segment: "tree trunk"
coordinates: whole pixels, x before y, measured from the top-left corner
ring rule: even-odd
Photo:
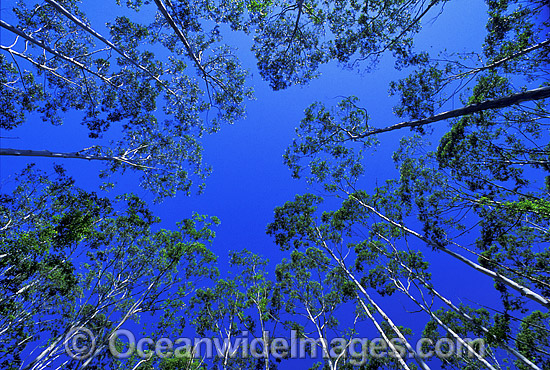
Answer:
[[[469,315],[453,304],[452,302],[437,291],[421,277],[414,273],[414,271],[406,265],[397,257],[393,257],[381,252],[388,258],[394,259],[397,263],[411,274],[415,276],[415,278],[431,292],[439,298],[448,306],[465,319],[475,324],[475,320]],[[534,370],[542,370],[538,366],[533,363],[514,348],[509,346],[505,341],[501,344],[503,348],[514,355],[527,366]],[[378,234],[381,237],[389,244],[390,244],[395,252],[397,252],[397,248],[388,240],[384,237]],[[484,333],[488,334],[489,330],[484,326],[480,325],[479,327]]]
[[[393,131],[407,127],[411,128],[423,126],[431,123],[475,113],[491,109],[499,109],[504,108],[527,101],[539,100],[550,97],[550,88],[549,86],[514,94],[504,97],[485,101],[480,103],[468,105],[464,107],[434,115],[423,119],[403,122],[383,128],[373,129],[364,133],[356,135],[350,135],[351,140],[355,140],[365,138],[369,136],[385,132]]]
[[[344,271],[348,277],[362,294],[387,322],[398,337],[406,347],[409,352],[413,353],[415,359],[422,369],[426,370],[430,370],[429,366],[424,361],[417,353],[389,317],[375,302],[361,284],[347,268],[341,259],[337,257],[331,249],[327,245],[321,238],[321,240],[325,249]],[[388,341],[380,327],[379,331],[383,336],[386,341],[399,360],[402,360],[392,343]],[[360,302],[373,322],[374,322],[378,330],[379,326],[371,315],[363,301],[361,299]],[[321,237],[321,232],[317,229],[320,239]]]
[[[550,308],[550,301],[546,298],[540,295],[526,287],[507,277],[484,267],[471,261],[465,257],[448,249],[444,246],[436,243],[415,231],[410,229],[405,226],[390,219],[378,211],[373,207],[363,202],[359,199],[352,195],[349,195],[361,205],[374,213],[382,219],[394,226],[418,238],[430,246],[436,249],[444,252],[468,265],[478,271],[499,281],[517,291],[523,296],[532,300],[542,305],[547,308]],[[548,91],[550,92],[550,87]]]
[[[42,157],[72,159],[100,160],[105,161],[112,161],[119,160],[119,157],[99,156],[80,154],[77,152],[53,152],[45,150],[23,150],[7,148],[0,148],[0,155],[13,156],[21,156]]]
[[[420,308],[424,311],[443,328],[456,340],[463,346],[468,349],[469,353],[471,353],[482,363],[488,368],[492,370],[497,370],[479,354],[474,350],[455,332],[448,326],[427,307],[414,298],[403,285],[398,279],[391,278],[396,286],[401,291],[411,299]]]

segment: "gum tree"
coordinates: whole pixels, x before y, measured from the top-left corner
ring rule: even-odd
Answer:
[[[16,369],[40,369],[63,365],[72,368],[103,368],[116,361],[106,350],[112,335],[119,329],[175,302],[186,302],[200,279],[216,277],[217,271],[213,265],[216,258],[207,247],[214,235],[210,228],[218,220],[199,216],[181,221],[177,230],[152,230],[159,221],[136,196],[126,195],[112,202],[93,193],[76,188],[59,167],[55,178],[29,168],[23,173],[13,194],[2,196],[2,219],[0,272],[2,295],[0,306],[2,367]],[[76,339],[81,333],[81,326],[91,331],[96,341],[87,343],[90,352],[81,353],[72,348]],[[67,347],[74,350],[73,357],[68,357]]]
[[[303,354],[302,350],[314,360],[317,366],[323,366],[329,369],[336,369],[341,368],[346,364],[356,365],[366,361],[361,347],[358,357],[353,351],[351,339],[356,332],[356,325],[364,318],[361,309],[352,315],[348,314],[353,305],[344,306],[347,302],[352,301],[354,297],[350,293],[354,289],[344,276],[339,266],[329,259],[323,251],[314,247],[308,247],[305,251],[297,250],[292,251],[289,260],[285,259],[277,265],[276,272],[277,282],[276,295],[283,304],[286,314],[283,323],[288,330],[295,330],[298,338],[307,345],[300,344],[299,353]],[[348,353],[354,354],[351,358]]]
[[[268,261],[246,250],[230,252],[230,274],[217,280],[213,286],[196,290],[190,302],[189,308],[185,313],[194,327],[198,338],[202,338],[207,342],[191,347],[192,353],[203,358],[206,365],[222,369],[274,369],[281,360],[280,355],[276,362],[270,359],[269,351],[271,340],[276,336],[278,311],[280,304],[272,292],[273,282],[268,279],[266,268]],[[212,350],[212,356],[207,356],[208,345]]]
[[[205,134],[216,132],[222,124],[232,124],[244,115],[243,101],[251,97],[251,90],[244,85],[246,73],[228,46],[223,43],[218,27],[205,28],[205,20],[219,20],[228,9],[221,7],[212,11],[203,4],[189,12],[179,6],[166,6],[162,0],[141,9],[157,15],[145,24],[135,21],[132,13],[142,8],[141,2],[127,2],[132,11],[115,4],[108,5],[115,16],[104,27],[89,20],[77,1],[51,2],[18,1],[8,19],[13,19],[13,24],[3,19],[0,24],[3,29],[0,84],[3,109],[0,115],[0,128],[9,130],[27,122],[33,114],[38,114],[43,121],[56,125],[63,124],[69,112],[79,112],[79,121],[64,124],[81,124],[87,127],[91,138],[96,138],[97,144],[90,147],[76,147],[74,152],[67,153],[26,148],[17,149],[3,148],[0,154],[95,160],[107,162],[104,174],[134,170],[141,172],[141,185],[151,190],[161,198],[174,195],[176,191],[189,192],[193,179],[201,181],[210,171],[202,162],[200,138]],[[116,138],[109,142],[100,139],[106,132]]]
[[[425,333],[433,338],[444,336],[458,340],[473,333],[484,338],[491,348],[493,359],[471,358],[452,358],[446,364],[487,368],[509,357],[518,367],[537,369],[547,361],[548,352],[533,344],[547,341],[548,320],[536,315],[537,310],[547,311],[550,306],[548,258],[549,150],[547,132],[548,113],[546,100],[550,95],[544,71],[548,70],[548,23],[542,15],[548,4],[537,2],[488,1],[487,35],[481,53],[431,55],[422,51],[413,51],[398,61],[398,66],[410,69],[409,76],[390,84],[390,93],[398,98],[394,110],[397,123],[383,126],[370,122],[367,111],[355,97],[344,98],[335,108],[327,108],[321,102],[310,105],[297,131],[297,137],[284,156],[294,177],[305,177],[312,183],[319,183],[324,192],[341,198],[342,209],[358,214],[352,225],[370,238],[376,238],[386,252],[376,251],[377,258],[387,255],[387,251],[406,252],[421,245],[460,262],[473,274],[481,273],[493,280],[502,301],[485,307],[475,301],[471,307],[457,305],[424,276],[395,255],[392,259],[395,266],[379,261],[379,283],[388,289],[402,293],[430,318]],[[399,132],[403,137],[393,157],[398,176],[367,191],[360,188],[368,165],[365,154],[384,142],[386,132]],[[450,99],[460,100],[463,107],[444,111]],[[298,214],[308,215],[315,202],[300,209]],[[407,275],[417,283],[412,288],[405,283]],[[431,296],[440,306],[431,306],[426,296]],[[281,216],[276,212],[276,225]]]

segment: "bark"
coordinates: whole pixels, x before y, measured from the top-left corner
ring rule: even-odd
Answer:
[[[410,370],[410,369],[401,357],[399,353],[386,335],[383,330],[374,317],[370,312],[369,309],[357,293],[356,298],[369,318],[373,323],[380,334],[384,340],[390,348],[399,362],[403,369]]]
[[[321,232],[317,228],[317,231],[325,249],[344,271],[348,277],[354,284],[359,291],[366,297],[369,302],[388,323],[394,332],[406,347],[408,351],[414,355],[415,359],[422,369],[429,370],[429,367],[413,348],[390,318],[376,303],[361,284],[347,268],[341,259],[336,256],[333,251],[329,248],[321,237]],[[380,327],[379,331],[382,335],[398,359],[402,360],[394,346],[388,340]],[[379,327],[375,320],[371,315],[363,301],[361,299],[360,302],[373,322],[374,322],[378,329]]]
[[[329,366],[329,370],[336,370],[335,364],[330,356],[328,345],[328,341],[322,331],[322,329],[319,325],[316,319],[317,318],[312,315],[311,311],[306,303],[304,307],[307,313],[308,319],[312,322],[315,327],[317,331],[318,339],[321,343],[322,353],[323,351],[323,357],[327,359],[327,362]]]
[[[464,318],[470,322],[474,322],[474,319],[469,315],[464,312],[457,307],[449,300],[443,296],[432,287],[429,287],[423,280],[419,280],[438,297],[446,304],[452,309]],[[534,370],[543,370],[533,363],[518,351],[512,347],[510,347],[507,343],[503,342],[502,345],[503,348],[514,355],[527,366]],[[485,333],[489,333],[489,330],[485,326],[480,326],[480,329]]]
[[[461,343],[464,347],[469,349],[469,352],[473,354],[476,358],[488,368],[492,370],[497,370],[488,362],[474,350],[456,333],[449,327],[436,315],[428,308],[413,297],[403,285],[399,280],[391,278],[396,286],[416,304],[424,311],[443,328],[456,340]]]
[[[177,97],[177,94],[171,90],[166,86],[165,82],[161,80],[147,69],[141,65],[133,59],[126,55],[123,51],[100,34],[88,26],[86,24],[76,17],[54,0],[44,0],[49,4],[54,7],[57,11],[61,13],[84,30],[100,40],[118,53],[124,58],[138,68],[143,71],[157,82],[163,86],[168,92]]]
[[[52,74],[58,78],[63,80],[68,83],[75,85],[80,88],[84,90],[84,87],[71,80],[64,77],[56,72],[56,69],[47,66],[39,63],[34,60],[26,55],[18,52],[8,47],[0,45],[0,49],[8,52],[13,55],[15,55],[23,59],[24,59],[33,64],[38,68],[42,69]]]
[[[434,248],[444,252],[468,265],[478,271],[499,281],[517,291],[523,296],[532,300],[542,305],[547,308],[550,308],[550,301],[544,297],[524,286],[505,276],[484,267],[471,261],[465,257],[448,249],[444,246],[430,240],[424,236],[409,228],[390,219],[378,211],[373,207],[352,196],[359,204],[371,211],[384,220],[394,226],[416,237],[424,242],[428,245]]]
[[[350,135],[350,139],[355,140],[362,139],[376,134],[393,131],[408,127],[413,128],[448,119],[476,113],[490,109],[499,109],[504,108],[527,101],[532,101],[544,99],[550,97],[550,87],[543,87],[514,94],[504,97],[491,100],[487,100],[480,103],[468,105],[464,107],[434,115],[423,119],[403,122],[383,128],[375,129],[356,135]]]
[[[201,63],[193,51],[191,45],[176,24],[172,17],[168,12],[162,0],[154,0],[159,10],[168,23],[175,32],[182,42],[189,56],[200,70],[206,77],[208,75]]]
[[[406,270],[418,280],[423,285],[431,292],[439,298],[448,306],[457,313],[470,322],[475,323],[475,319],[456,306],[448,299],[436,290],[421,277],[414,273],[414,271],[406,265],[398,258],[392,257],[381,251],[386,257],[391,258],[398,262],[400,266]],[[506,342],[502,342],[502,346],[505,350],[514,355],[527,366],[534,370],[542,370],[538,366],[533,363],[514,348],[509,346]],[[397,252],[397,248],[386,238],[379,234],[377,234],[381,237],[390,245],[391,245],[394,251]],[[489,330],[484,326],[480,325],[479,327],[484,333],[488,334]]]
[[[262,338],[264,339],[264,343],[267,345],[269,338],[265,337],[264,333],[266,333],[265,327],[264,316],[261,309],[261,303],[262,297],[260,297],[260,295],[261,289],[258,289],[257,294],[253,299],[253,302],[258,312],[258,316],[260,324],[261,334],[262,332]],[[265,370],[269,370],[269,361],[267,357],[265,360]],[[268,298],[267,294],[264,294],[263,298]],[[255,274],[255,270],[254,268],[254,272]]]
[[[45,150],[23,150],[7,148],[0,148],[0,155],[13,156],[47,157],[52,158],[75,159],[97,160],[108,161],[112,161],[119,160],[119,157],[101,156],[89,155],[81,154],[77,152],[53,152]]]
[[[142,165],[125,156],[132,151],[127,151],[123,156],[103,156],[82,154],[78,152],[53,152],[46,150],[24,150],[8,148],[0,148],[0,156],[4,155],[9,156],[45,157],[51,158],[74,159],[96,160],[103,161],[115,161],[122,162],[131,166],[143,169],[155,170],[157,168]]]
[[[40,41],[35,39],[29,35],[26,34],[20,30],[0,19],[0,27],[1,27],[21,37],[35,45],[64,60],[80,68],[101,79],[106,83],[114,87],[119,87],[114,84],[106,77],[98,73],[93,71],[81,63],[74,59],[66,56],[54,50]]]
[[[51,344],[47,347],[30,363],[23,368],[23,370],[36,370],[49,367],[54,359],[58,357],[62,347],[72,338],[67,336],[73,329],[84,328],[100,313],[105,313],[108,318],[115,312],[117,304],[132,298],[132,289],[136,288],[134,284],[140,276],[128,276],[125,280],[112,282],[108,294],[103,294],[97,293],[101,288],[99,282],[106,271],[116,261],[111,261],[104,269],[100,271],[96,279],[95,286],[87,296],[80,308],[81,309],[89,304],[92,297],[98,296],[98,302],[94,303],[95,308],[92,314],[80,319],[76,319],[69,323],[67,328],[62,334],[55,338]],[[139,295],[130,307],[124,312],[120,312],[121,317],[116,324],[110,328],[106,339],[107,343],[115,333],[125,323],[135,315],[143,311],[143,304],[146,298],[152,296],[152,292],[162,284],[162,280],[173,267],[176,262],[176,260],[162,269],[154,280],[151,281]],[[100,342],[91,355],[80,363],[83,369],[102,352],[108,345]],[[115,305],[115,308],[107,314],[109,307]],[[172,286],[172,282],[163,285]],[[80,310],[75,316],[81,316]],[[102,340],[101,336],[95,339]],[[120,298],[114,297],[120,294]]]
[[[144,301],[149,295],[149,293],[156,287],[154,286],[160,285],[162,280],[167,272],[174,266],[175,262],[170,263],[164,270],[160,272],[156,279],[151,282],[145,290],[129,309],[123,317],[123,318],[119,320],[118,324],[110,329],[111,334],[108,337],[108,341],[110,341],[113,335],[133,316],[142,311],[142,305]],[[83,367],[85,367],[103,351],[107,346],[104,344],[99,346],[95,350],[93,354],[83,363]],[[170,287],[173,283],[169,283]]]

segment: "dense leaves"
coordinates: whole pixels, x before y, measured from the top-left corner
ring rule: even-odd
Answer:
[[[213,12],[202,3],[191,12],[183,11],[184,4],[166,9],[161,1],[156,4],[161,15],[144,24],[132,20],[121,7],[109,8],[114,17],[108,20],[105,31],[90,23],[76,1],[59,3],[53,0],[42,4],[20,0],[13,9],[14,25],[2,21],[3,41],[11,46],[2,46],[0,88],[7,107],[0,114],[1,128],[11,129],[27,121],[31,114],[39,113],[44,121],[60,126],[69,117],[74,122],[74,111],[79,112],[77,120],[88,127],[90,137],[98,139],[97,144],[89,148],[75,148],[79,154],[95,158],[111,158],[105,175],[130,169],[142,173],[141,185],[157,194],[158,199],[174,196],[177,191],[189,193],[193,181],[199,180],[199,185],[210,170],[202,162],[202,148],[199,140],[204,134],[218,131],[222,124],[233,123],[244,116],[244,101],[251,97],[251,89],[244,86],[246,73],[240,66],[230,47],[224,44],[217,26],[204,30],[203,20],[220,18],[225,8],[218,8]],[[107,132],[116,139],[109,141],[99,139]]]
[[[199,279],[218,276],[213,264],[217,260],[207,247],[214,235],[210,228],[218,220],[199,216],[184,220],[175,231],[153,229],[159,220],[153,216],[144,203],[134,195],[123,196],[112,202],[93,193],[76,188],[61,168],[57,168],[57,175],[53,178],[30,168],[18,179],[19,183],[11,195],[3,195],[1,213],[2,224],[0,262],[2,298],[0,302],[2,368],[16,368],[26,365],[48,367],[61,354],[65,354],[63,344],[66,335],[76,328],[85,327],[92,331],[98,344],[85,363],[100,367],[114,360],[108,357],[105,348],[111,333],[130,322],[138,322],[143,313],[163,309],[173,301],[183,299],[190,294]],[[70,359],[71,368],[80,366],[78,359]]]
[[[340,227],[358,236],[354,256],[349,252],[340,253],[352,259],[359,274],[365,274],[361,282],[384,296],[401,292],[430,317],[424,334],[436,341],[444,336],[453,340],[474,335],[485,339],[490,356],[498,359],[507,354],[521,368],[534,368],[548,360],[530,344],[547,337],[548,327],[543,318],[537,335],[527,327],[534,308],[549,307],[548,232],[548,168],[547,101],[538,99],[519,99],[510,104],[506,97],[518,97],[527,90],[548,85],[540,71],[548,66],[548,22],[541,19],[544,5],[538,2],[488,1],[488,20],[483,55],[443,53],[436,58],[423,51],[412,51],[398,62],[398,68],[411,71],[405,78],[390,84],[390,93],[400,98],[393,112],[405,121],[385,127],[375,128],[356,98],[346,98],[332,111],[319,102],[308,108],[297,132],[297,138],[287,150],[285,160],[295,178],[303,174],[341,199],[341,207],[333,215],[348,215],[344,224],[338,217]],[[501,297],[501,303],[491,302],[489,312],[481,307],[459,307],[438,290],[437,282],[430,282],[429,266],[415,246],[415,240],[495,279],[495,289]],[[314,226],[318,197],[306,195],[275,210],[275,220],[268,229],[282,248],[304,248],[324,238],[329,226]],[[404,137],[394,155],[397,176],[368,191],[360,189],[364,169],[369,165],[365,155],[377,140],[383,145],[383,132],[399,130]],[[445,365],[473,368],[494,366],[478,357],[453,356],[444,361]],[[467,108],[439,114],[451,99],[460,99]],[[407,137],[403,129],[414,129],[420,135]],[[328,240],[342,243],[342,239],[327,233]],[[446,129],[442,122],[446,117],[453,118]],[[430,299],[438,301],[442,306],[434,306]]]
[[[399,78],[389,84],[396,123],[373,122],[357,97],[344,97],[333,109],[318,101],[309,106],[283,159],[294,178],[306,177],[308,185],[331,197],[326,203],[320,193],[302,194],[276,208],[266,231],[286,256],[275,266],[248,250],[229,252],[229,272],[220,277],[210,248],[219,219],[195,214],[172,230],[163,229],[144,201],[129,193],[112,200],[77,187],[59,166],[51,176],[28,167],[0,197],[0,364],[1,368],[192,369],[274,369],[291,357],[285,349],[267,353],[268,346],[291,330],[306,341],[313,369],[451,368],[492,369],[514,365],[522,370],[549,368],[550,248],[550,146],[548,142],[548,22],[545,1],[487,0],[486,40],[470,50],[425,50],[413,42],[428,16],[437,16],[447,2],[438,0],[300,1],[117,1],[106,11],[104,28],[75,0],[19,1],[2,23],[3,35],[0,58],[0,129],[12,130],[37,118],[54,125],[82,123],[97,144],[68,154],[1,148],[4,155],[36,155],[105,161],[108,168],[100,175],[111,183],[118,178],[112,174],[137,169],[143,187],[154,192],[157,200],[191,191],[198,179],[198,190],[211,169],[203,163],[201,138],[245,117],[244,102],[253,96],[245,71],[224,36],[237,31],[250,38],[259,73],[275,91],[316,79],[325,64],[335,62],[346,68],[371,71],[382,58],[392,53]],[[190,335],[217,342],[213,356],[200,356],[201,344],[191,343],[179,354],[154,355],[151,348],[120,362],[106,351],[111,334],[121,327],[140,325],[151,339]],[[474,302],[451,291],[433,276],[432,268],[450,261],[495,287],[486,292],[490,302]],[[370,178],[368,157],[392,130],[395,170],[381,179]],[[98,344],[87,359],[67,358],[63,347],[82,325],[94,332]],[[254,343],[255,357],[237,347],[245,336],[263,339]],[[350,338],[364,337],[357,352]],[[117,340],[117,349],[131,349],[131,344]],[[405,310],[414,320],[394,313]],[[327,344],[338,336],[342,345]],[[383,347],[376,347],[373,332]],[[386,351],[378,357],[372,349]],[[425,355],[444,351],[439,357]]]

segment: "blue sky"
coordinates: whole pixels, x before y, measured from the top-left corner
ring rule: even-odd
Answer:
[[[286,253],[280,252],[265,232],[266,225],[272,220],[274,208],[304,192],[320,193],[316,187],[309,187],[302,181],[292,179],[282,160],[284,150],[291,142],[305,108],[314,101],[321,101],[329,105],[335,104],[343,96],[355,95],[360,98],[360,105],[368,110],[372,125],[380,127],[399,122],[392,112],[394,100],[388,96],[388,82],[399,77],[394,70],[392,59],[386,57],[372,73],[343,70],[333,63],[321,68],[322,76],[306,86],[295,86],[284,91],[272,92],[257,72],[249,40],[241,35],[233,35],[226,40],[239,47],[239,55],[244,65],[253,75],[249,81],[255,88],[256,101],[247,102],[247,118],[231,126],[223,126],[220,132],[204,138],[204,161],[213,166],[213,174],[208,178],[204,195],[188,197],[182,194],[151,207],[162,220],[162,227],[173,228],[176,222],[196,212],[219,217],[221,221],[212,250],[220,256],[220,268],[224,271],[228,251],[245,248],[270,259],[272,268]],[[453,51],[465,51],[480,50],[485,32],[485,7],[482,1],[464,1],[449,3],[442,15],[435,21],[430,21],[436,14],[426,18],[425,28],[417,40],[418,48],[427,48],[433,52],[447,48]],[[87,137],[87,129],[78,123],[78,115],[68,118],[62,127],[49,126],[34,117],[16,130],[1,133],[1,146],[22,149],[47,149],[53,151],[77,151],[94,142]],[[433,280],[439,282],[440,290],[457,303],[466,298],[485,301],[495,293],[492,280],[467,268],[444,255],[434,253],[419,245],[429,258]],[[398,131],[380,137],[380,145],[375,153],[366,156],[368,175],[362,180],[364,185],[368,189],[396,174],[391,155],[401,137],[410,132]],[[97,175],[102,166],[97,163],[72,160],[58,160],[77,180],[77,185],[93,191],[99,183]],[[411,317],[404,308],[412,309],[408,299],[403,296],[384,307],[397,324],[411,325]],[[0,174],[3,181],[30,162],[28,158],[3,157],[0,161]],[[116,191],[133,192],[148,200],[153,198],[138,186],[137,177],[130,174],[122,180]],[[92,5],[86,4],[93,27],[101,29],[102,16],[100,1]],[[50,159],[31,159],[44,169],[51,169],[54,162]],[[412,324],[418,331],[428,319],[424,314],[417,314],[420,318],[417,324]],[[2,18],[12,5],[10,1],[2,1]],[[448,104],[449,110],[462,104],[455,99]]]

